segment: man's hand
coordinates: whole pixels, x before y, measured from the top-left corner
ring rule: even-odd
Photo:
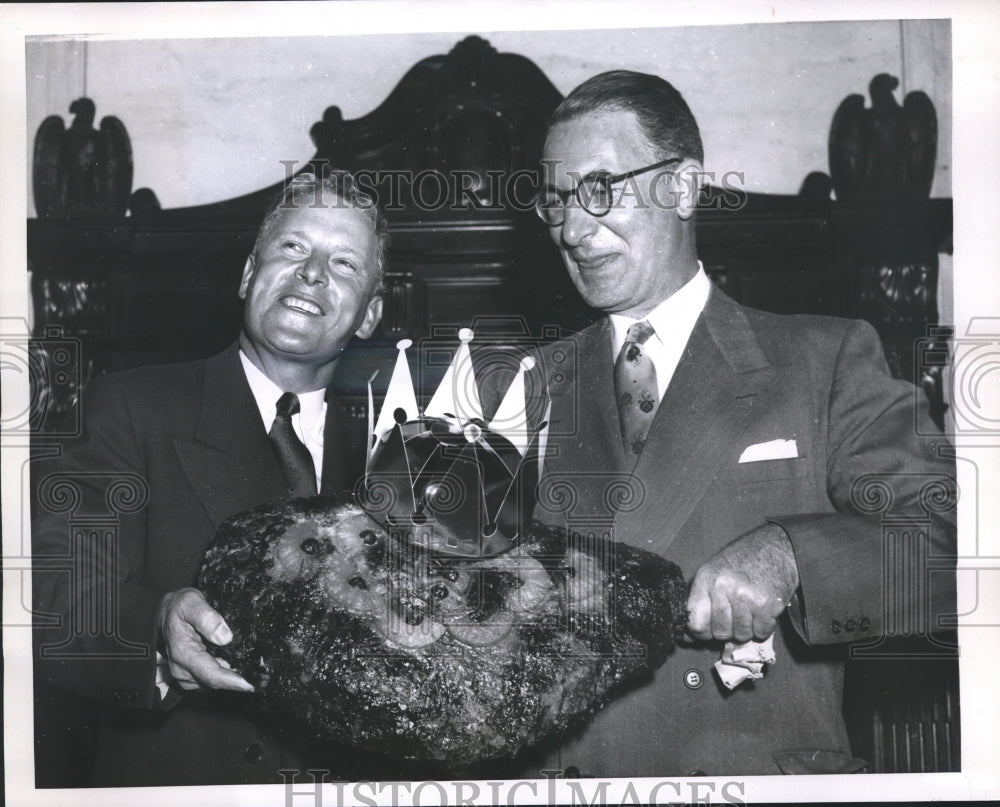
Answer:
[[[253,692],[253,687],[239,675],[230,669],[224,660],[217,659],[208,653],[204,639],[220,647],[232,641],[232,633],[220,614],[212,608],[198,589],[186,588],[165,594],[161,600],[157,615],[157,624],[168,662],[168,669],[176,684],[183,690],[220,689]]]
[[[787,606],[799,584],[798,573],[792,545],[784,529],[775,524],[766,524],[736,539],[703,565],[694,576],[688,600],[689,631],[695,638],[746,641],[755,638],[762,641],[774,632],[777,619]]]

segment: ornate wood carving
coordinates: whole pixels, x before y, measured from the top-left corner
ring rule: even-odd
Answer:
[[[40,217],[83,218],[105,216],[122,216],[126,212],[133,179],[133,166],[130,139],[123,123],[114,116],[103,117],[99,131],[93,127],[96,109],[94,102],[85,96],[74,101],[68,110],[76,116],[67,130],[60,115],[51,115],[44,120],[36,133],[33,162],[33,190],[36,209]]]
[[[937,121],[934,105],[925,93],[918,91],[908,93],[900,106],[892,92],[900,85],[897,77],[879,73],[869,84],[872,106],[865,109],[863,95],[849,95],[839,106],[834,116],[829,137],[829,158],[831,177],[838,200],[848,202],[880,200],[925,199],[929,197],[934,175],[937,140]]]
[[[428,57],[411,68],[379,107],[358,119],[345,120],[338,106],[330,106],[309,131],[317,151],[311,159],[300,164],[284,164],[289,176],[307,168],[317,171],[339,168],[359,172],[378,192],[391,220],[459,220],[471,210],[495,216],[510,213],[511,194],[505,178],[522,170],[534,174],[541,155],[546,121],[562,96],[535,64],[521,55],[497,52],[485,39],[471,35],[457,44],[448,54]],[[240,220],[255,227],[265,206],[280,190],[284,179],[254,193],[212,204],[158,211],[151,190],[142,188],[133,195],[133,214],[156,221],[195,220],[199,221]],[[438,173],[448,185],[445,193],[437,193]]]
[[[389,217],[393,240],[386,282],[386,306],[378,339],[391,344],[403,333],[415,339],[427,335],[431,323],[443,316],[468,316],[468,311],[491,314],[524,314],[534,329],[553,321],[572,327],[586,323],[585,308],[577,298],[553,250],[537,226],[532,209],[535,174],[540,160],[546,121],[562,96],[533,62],[517,54],[499,53],[481,37],[469,36],[447,54],[428,57],[410,69],[380,106],[358,119],[344,120],[339,107],[330,106],[309,131],[317,151],[311,159],[298,164],[285,163],[286,178],[304,170],[349,169],[358,175],[362,185],[375,192]],[[208,205],[160,211],[152,190],[138,189],[132,199],[132,216],[141,228],[239,228],[251,233],[260,221],[263,210],[280,190],[284,180],[250,194]],[[554,294],[563,304],[540,306],[537,300]],[[237,273],[245,255],[229,257]]]
[[[899,376],[920,384],[930,393],[933,412],[940,425],[947,406],[940,394],[944,387],[940,375],[944,367],[916,369],[914,346],[937,321],[936,293],[939,251],[950,239],[935,228],[926,214],[936,158],[937,120],[933,102],[920,91],[908,93],[900,106],[893,94],[899,83],[895,77],[879,73],[870,83],[872,106],[866,110],[862,95],[849,95],[836,110],[831,127],[829,143],[830,173],[838,200],[865,206],[867,215],[850,231],[859,279],[859,315],[872,322],[881,333],[892,371]]]

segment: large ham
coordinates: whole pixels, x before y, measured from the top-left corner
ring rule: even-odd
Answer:
[[[231,518],[221,527],[203,565],[199,586],[234,631],[233,643],[215,650],[260,691],[271,707],[295,717],[316,736],[407,759],[431,761],[450,771],[515,754],[583,722],[625,686],[662,665],[685,623],[685,586],[677,566],[656,555],[589,534],[570,538],[563,532],[534,523],[512,548],[492,558],[447,559],[396,539],[353,502],[317,497],[262,506]]]

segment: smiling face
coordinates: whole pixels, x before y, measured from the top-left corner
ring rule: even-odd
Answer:
[[[622,174],[665,159],[650,144],[633,112],[609,110],[583,114],[552,126],[544,146],[545,181],[559,192],[571,192],[562,224],[548,228],[559,249],[572,281],[586,302],[599,310],[641,318],[663,300],[672,295],[697,272],[692,215],[698,186],[690,178],[691,171],[700,171],[700,164],[688,159],[675,166],[643,174],[614,187],[624,195],[602,218],[593,216],[576,203],[571,191],[581,179],[595,173]]]
[[[245,300],[242,346],[248,357],[274,381],[289,391],[302,392],[329,384],[336,358],[354,335],[367,339],[381,319],[382,299],[374,295],[378,281],[377,244],[373,221],[364,211],[327,196],[322,207],[302,205],[282,211],[272,221],[254,254],[247,259],[238,296]]]

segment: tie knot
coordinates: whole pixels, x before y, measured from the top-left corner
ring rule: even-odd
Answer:
[[[300,404],[297,394],[290,392],[286,392],[281,395],[276,404],[276,416],[281,417],[288,417],[296,414],[300,412]]]
[[[655,331],[648,321],[645,320],[635,323],[628,328],[626,341],[631,342],[635,342],[639,344],[643,344],[653,335]]]

